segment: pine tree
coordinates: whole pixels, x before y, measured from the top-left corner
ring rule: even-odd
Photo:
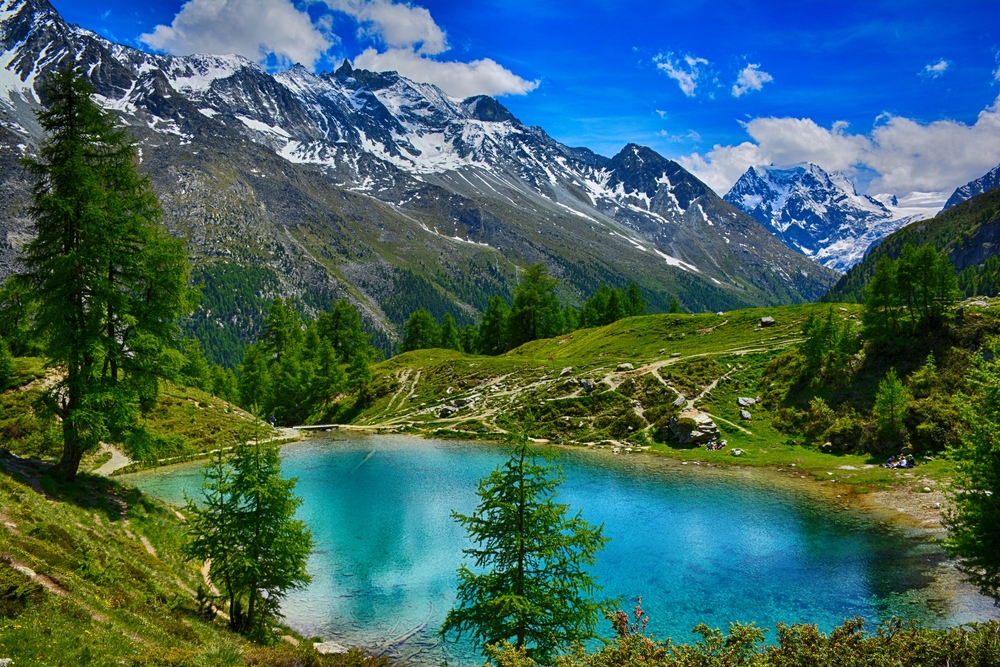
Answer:
[[[635,316],[647,314],[647,306],[641,290],[635,282],[631,282],[626,291],[626,299],[628,304],[627,311],[627,316]]]
[[[511,437],[513,446],[507,461],[478,483],[479,505],[472,515],[453,514],[475,545],[464,551],[480,574],[463,564],[458,571],[457,605],[448,612],[440,632],[443,636],[453,631],[459,636],[468,632],[479,647],[513,639],[517,648],[525,647],[530,657],[545,665],[557,650],[594,636],[598,614],[603,603],[591,599],[599,587],[587,570],[607,541],[601,528],[589,524],[580,515],[568,516],[569,505],[554,502],[564,476],[559,468],[545,463],[523,435]]]
[[[441,341],[441,329],[430,312],[423,308],[419,308],[411,314],[404,327],[404,339],[400,347],[401,352],[440,347]]]
[[[893,367],[880,382],[876,394],[875,404],[873,412],[876,421],[879,444],[885,446],[902,446],[907,441],[907,432],[904,422],[911,398],[906,388],[898,377]]]
[[[508,320],[509,345],[513,348],[537,339],[551,337],[558,334],[561,328],[561,314],[558,300],[555,292],[558,281],[548,276],[548,269],[544,263],[538,263],[525,269],[522,281],[515,291],[513,304]]]
[[[279,604],[289,591],[303,586],[310,581],[305,565],[312,548],[312,535],[303,522],[293,517],[302,500],[292,494],[296,480],[282,480],[278,446],[260,441],[261,428],[259,424],[254,435],[237,446],[231,456],[226,457],[220,452],[204,471],[202,507],[189,500],[187,507],[190,516],[189,541],[185,549],[187,556],[198,561],[211,560],[209,573],[213,581],[224,590],[228,603],[231,629],[260,640],[270,637],[270,621],[280,616]]]
[[[177,334],[176,319],[192,305],[187,285],[189,272],[181,243],[169,237],[159,224],[160,206],[147,180],[136,172],[136,146],[110,115],[103,112],[90,97],[94,91],[77,70],[67,70],[52,75],[43,96],[50,105],[37,116],[46,136],[37,159],[24,159],[27,170],[35,177],[31,210],[36,238],[24,248],[25,277],[36,301],[35,328],[47,357],[66,370],[65,378],[48,393],[49,404],[62,421],[64,447],[62,457],[52,471],[58,478],[74,480],[83,454],[104,439],[122,439],[136,423],[137,407],[152,407],[157,390],[158,362],[165,344]]]
[[[457,326],[454,318],[451,314],[446,312],[442,321],[440,337],[440,347],[444,349],[450,349],[459,351],[463,351],[461,340],[461,333]]]
[[[476,341],[476,350],[481,354],[496,356],[510,350],[508,342],[508,328],[509,306],[503,298],[497,295],[491,298],[483,314]]]
[[[680,313],[680,303],[676,297],[671,297],[669,305],[668,313]]]
[[[968,401],[965,406],[971,431],[963,440],[962,447],[953,455],[960,459],[951,497],[954,509],[946,515],[945,523],[949,533],[944,545],[952,557],[958,559],[958,567],[979,590],[1000,605],[1000,363],[994,361],[974,371],[973,382],[981,388],[982,400]]]

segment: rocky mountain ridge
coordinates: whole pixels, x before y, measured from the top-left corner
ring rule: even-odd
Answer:
[[[828,173],[811,162],[785,166],[751,166],[725,196],[725,200],[753,217],[791,248],[834,270],[845,271],[863,258],[868,249],[889,234],[911,222],[934,215],[938,208],[900,206],[893,196],[872,197],[858,193],[853,183],[841,172]]]
[[[1000,187],[1000,164],[981,177],[973,180],[966,184],[957,188],[944,205],[944,209],[950,208],[977,195],[981,194],[995,188]]]
[[[45,76],[73,61],[88,75],[104,107],[120,115],[138,141],[142,164],[160,195],[170,232],[187,238],[197,277],[206,285],[198,327],[234,342],[252,336],[263,302],[274,296],[296,296],[308,311],[343,297],[356,303],[387,349],[409,312],[422,304],[438,316],[449,310],[461,321],[471,321],[493,293],[509,295],[523,266],[543,260],[562,282],[562,298],[576,303],[602,283],[621,284],[636,280],[653,309],[665,308],[672,295],[693,311],[815,299],[833,282],[835,274],[786,249],[753,219],[727,204],[682,167],[644,147],[629,145],[612,159],[556,142],[540,128],[524,125],[496,100],[480,96],[457,101],[430,85],[413,82],[396,74],[355,70],[347,62],[332,73],[313,74],[299,65],[273,76],[242,56],[199,55],[182,57],[151,54],[110,42],[82,28],[66,24],[46,0],[4,0],[0,6],[0,177],[0,275],[15,271],[18,249],[31,235],[24,204],[29,185],[16,160],[42,139],[33,113],[39,108]]]

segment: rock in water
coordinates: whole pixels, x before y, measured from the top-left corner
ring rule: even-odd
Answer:
[[[338,643],[331,641],[323,642],[314,643],[314,649],[321,654],[344,654],[348,653],[348,649]]]

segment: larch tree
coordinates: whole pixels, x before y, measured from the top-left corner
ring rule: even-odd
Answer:
[[[271,637],[271,620],[280,617],[279,604],[289,591],[302,587],[311,580],[306,570],[306,562],[312,548],[312,535],[303,522],[293,517],[302,500],[292,493],[297,480],[283,480],[277,444],[260,441],[262,428],[258,422],[255,431],[234,448],[232,454],[224,454],[220,451],[204,470],[202,504],[188,501],[189,525],[189,541],[185,548],[186,556],[199,562],[210,560],[209,575],[226,600],[232,629],[259,640]]]
[[[971,429],[954,455],[962,462],[958,466],[950,499],[954,508],[946,514],[944,523],[948,530],[948,538],[943,542],[950,555],[958,560],[958,568],[981,593],[992,598],[996,605],[1000,605],[1000,362],[995,359],[989,362],[981,361],[972,371],[972,382],[981,388],[981,399],[964,401],[964,407]]]
[[[76,69],[54,73],[44,89],[48,106],[37,115],[46,136],[37,157],[24,159],[24,166],[35,179],[31,210],[35,239],[24,247],[25,277],[36,301],[35,330],[46,358],[66,372],[63,380],[48,393],[48,402],[62,421],[64,450],[52,473],[63,480],[74,480],[83,454],[105,439],[122,439],[134,426],[140,409],[152,407],[158,388],[159,361],[165,345],[177,334],[176,320],[194,303],[187,287],[189,270],[181,242],[170,237],[159,223],[162,209],[146,178],[138,174],[136,146],[125,131],[91,99],[94,90]]]
[[[471,515],[452,514],[465,529],[474,546],[464,550],[472,565],[459,567],[456,606],[448,612],[440,632],[443,636],[451,632],[468,633],[479,647],[510,641],[544,665],[559,649],[593,637],[599,613],[606,601],[595,601],[592,596],[600,589],[589,569],[608,539],[603,536],[603,526],[592,526],[578,514],[569,516],[569,506],[555,502],[558,487],[565,478],[558,467],[547,464],[539,453],[531,449],[524,435],[516,435],[507,461],[478,482],[479,505]]]

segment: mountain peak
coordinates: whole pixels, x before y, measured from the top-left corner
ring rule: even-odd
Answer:
[[[964,201],[989,190],[1000,186],[1000,164],[981,177],[970,182],[956,189],[944,206],[943,210],[950,208]]]
[[[478,95],[469,97],[462,101],[462,105],[470,116],[478,120],[490,122],[502,122],[507,121],[514,122],[518,122],[511,112],[494,98],[486,95]]]
[[[827,172],[815,163],[798,163],[787,165],[751,166],[724,197],[726,201],[754,217],[788,246],[831,268],[843,271],[862,259],[868,247],[910,220],[902,213],[892,213],[882,200],[858,193],[851,179],[841,172]]]
[[[343,62],[339,68],[335,71],[335,75],[339,78],[345,78],[350,77],[353,73],[353,69],[349,60],[345,58]]]

